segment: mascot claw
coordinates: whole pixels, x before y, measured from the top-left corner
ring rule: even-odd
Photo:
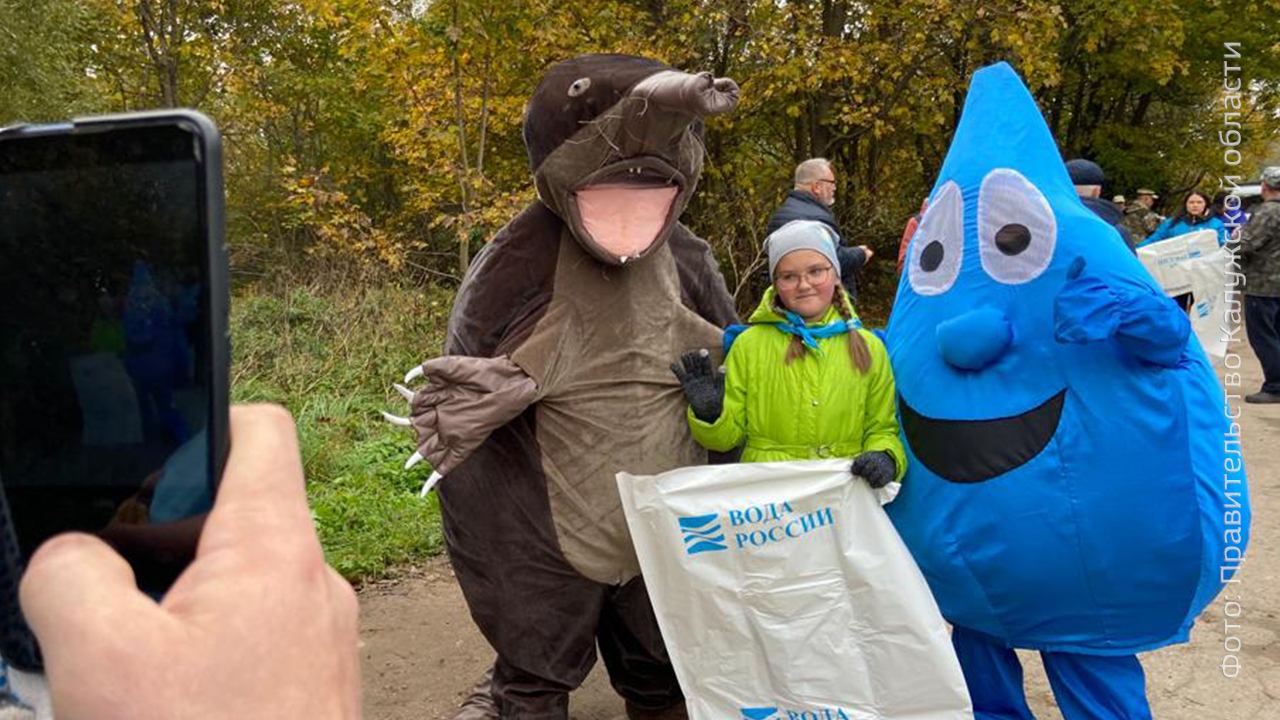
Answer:
[[[395,415],[386,411],[381,411],[384,420],[393,425],[400,427],[412,427],[411,418]],[[433,472],[423,486],[420,492],[420,497],[425,497],[444,477],[438,472]],[[415,393],[403,384],[393,383],[394,389],[411,404]],[[415,451],[407,460],[404,466],[404,470],[409,470],[424,460],[422,453]],[[420,365],[411,370],[405,375],[404,382],[409,383],[425,374]]]
[[[385,411],[380,411],[384,419],[391,424],[403,427],[411,427],[411,420],[407,417],[397,416]]]
[[[438,472],[433,471],[429,478],[424,484],[420,492],[420,497],[425,497],[436,485],[439,481],[443,479],[443,476]]]

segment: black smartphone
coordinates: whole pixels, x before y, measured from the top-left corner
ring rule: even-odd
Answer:
[[[22,617],[16,590],[28,557],[47,538],[68,530],[98,535],[131,563],[140,589],[158,599],[191,560],[226,458],[229,348],[227,333],[228,288],[224,231],[221,142],[213,122],[199,113],[179,110],[85,118],[61,124],[0,129],[0,549],[4,559],[0,572],[0,652],[9,663],[23,670],[41,669],[39,650]]]

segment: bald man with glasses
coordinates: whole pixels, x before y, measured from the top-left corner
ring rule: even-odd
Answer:
[[[830,208],[834,204],[837,188],[837,182],[830,162],[823,158],[812,158],[802,162],[796,167],[794,187],[768,221],[765,238],[787,223],[797,220],[805,220],[821,222],[829,227],[840,237],[838,224]],[[856,283],[858,274],[874,253],[865,245],[852,247],[845,245],[842,240],[837,249],[840,265],[841,281],[853,300],[857,301]]]

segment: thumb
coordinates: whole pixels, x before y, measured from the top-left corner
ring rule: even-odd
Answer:
[[[26,620],[40,642],[47,664],[52,668],[59,664],[61,653],[75,654],[79,648],[93,647],[102,636],[125,632],[150,614],[161,612],[156,604],[137,589],[133,571],[124,559],[98,538],[84,534],[63,534],[44,543],[31,558],[20,587],[20,601]]]
[[[1072,262],[1068,269],[1067,276],[1068,280],[1074,280],[1081,276],[1086,266],[1086,262],[1083,256],[1077,256]]]

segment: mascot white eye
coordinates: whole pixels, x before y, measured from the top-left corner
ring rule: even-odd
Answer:
[[[567,92],[569,97],[577,97],[583,94],[590,88],[591,80],[589,77],[583,77],[573,82],[570,86]]]
[[[1056,219],[1049,204],[1041,192],[1021,174],[1013,170],[1001,168],[992,171],[983,180],[979,194],[978,209],[978,222],[980,257],[984,270],[996,281],[1007,284],[1027,283],[1039,276],[1052,260],[1056,243]]]
[[[954,283],[960,271],[964,245],[963,196],[958,184],[949,180],[939,190],[929,205],[911,242],[909,257],[909,280],[914,291],[921,295],[937,295],[946,292]]]

